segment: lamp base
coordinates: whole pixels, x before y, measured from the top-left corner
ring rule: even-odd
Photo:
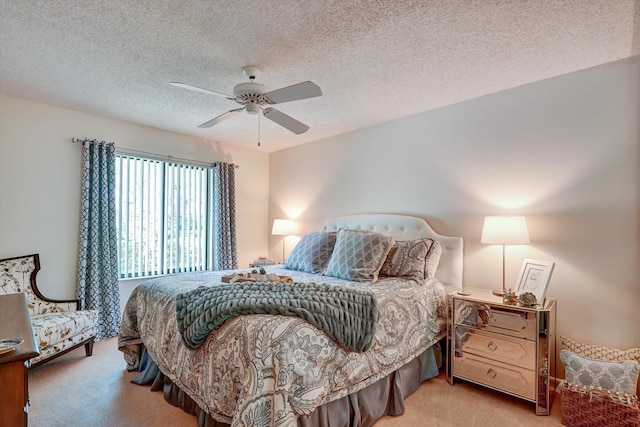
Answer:
[[[503,297],[505,295],[505,291],[503,290],[495,290],[491,292],[494,294],[492,295],[501,296]]]

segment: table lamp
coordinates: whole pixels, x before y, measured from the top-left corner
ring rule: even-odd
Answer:
[[[272,235],[279,235],[283,236],[294,235],[296,232],[296,226],[294,221],[289,219],[274,219],[272,230]],[[285,241],[286,237],[283,237],[282,246],[283,244],[283,254],[282,259],[284,263],[285,260]]]
[[[525,217],[517,215],[500,215],[498,216],[489,216],[485,217],[482,232],[481,243],[490,244],[502,245],[502,291],[494,290],[492,294],[503,297],[506,291],[505,284],[505,245],[522,245],[530,243],[529,235]]]

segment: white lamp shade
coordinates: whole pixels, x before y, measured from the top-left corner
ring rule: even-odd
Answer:
[[[525,217],[516,215],[501,215],[499,216],[489,216],[485,217],[484,222],[481,239],[481,243],[489,244],[512,245],[520,245],[529,244],[530,240]]]
[[[289,219],[274,219],[272,230],[272,235],[284,235],[286,236],[296,234],[296,225],[294,221]]]

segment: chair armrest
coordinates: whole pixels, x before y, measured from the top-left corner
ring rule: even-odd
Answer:
[[[63,306],[58,308],[62,311],[73,311],[82,310],[82,305],[80,299],[75,299],[61,300],[48,298],[42,295],[37,289],[38,288],[33,287],[34,293],[38,298],[44,302],[58,306]],[[64,304],[68,304],[65,309]]]
[[[36,283],[35,276],[36,271],[32,276],[30,285],[33,292],[36,297],[45,303],[54,304],[58,310],[52,310],[55,311],[74,311],[82,309],[82,305],[80,299],[55,299],[49,298],[43,295],[38,288]],[[39,261],[37,264],[39,271]],[[45,311],[51,311],[50,309]],[[39,310],[35,312],[40,312]],[[66,307],[64,306],[66,303]]]

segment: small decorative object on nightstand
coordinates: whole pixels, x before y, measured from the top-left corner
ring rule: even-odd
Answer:
[[[455,379],[462,379],[513,395],[535,403],[536,415],[548,415],[556,391],[550,382],[555,376],[555,337],[556,299],[546,298],[543,304],[527,307],[518,304],[514,305],[505,303],[503,297],[494,295],[490,289],[466,288],[470,295],[461,295],[455,291],[448,295],[448,326],[447,341],[449,352],[447,360],[447,377],[452,386]]]
[[[503,302],[508,305],[516,305],[518,302],[518,297],[516,293],[511,289],[507,289],[509,290],[506,290],[503,296]]]
[[[271,265],[275,265],[277,263],[273,260],[269,259],[265,257],[261,257],[249,264],[249,268],[257,268]]]

